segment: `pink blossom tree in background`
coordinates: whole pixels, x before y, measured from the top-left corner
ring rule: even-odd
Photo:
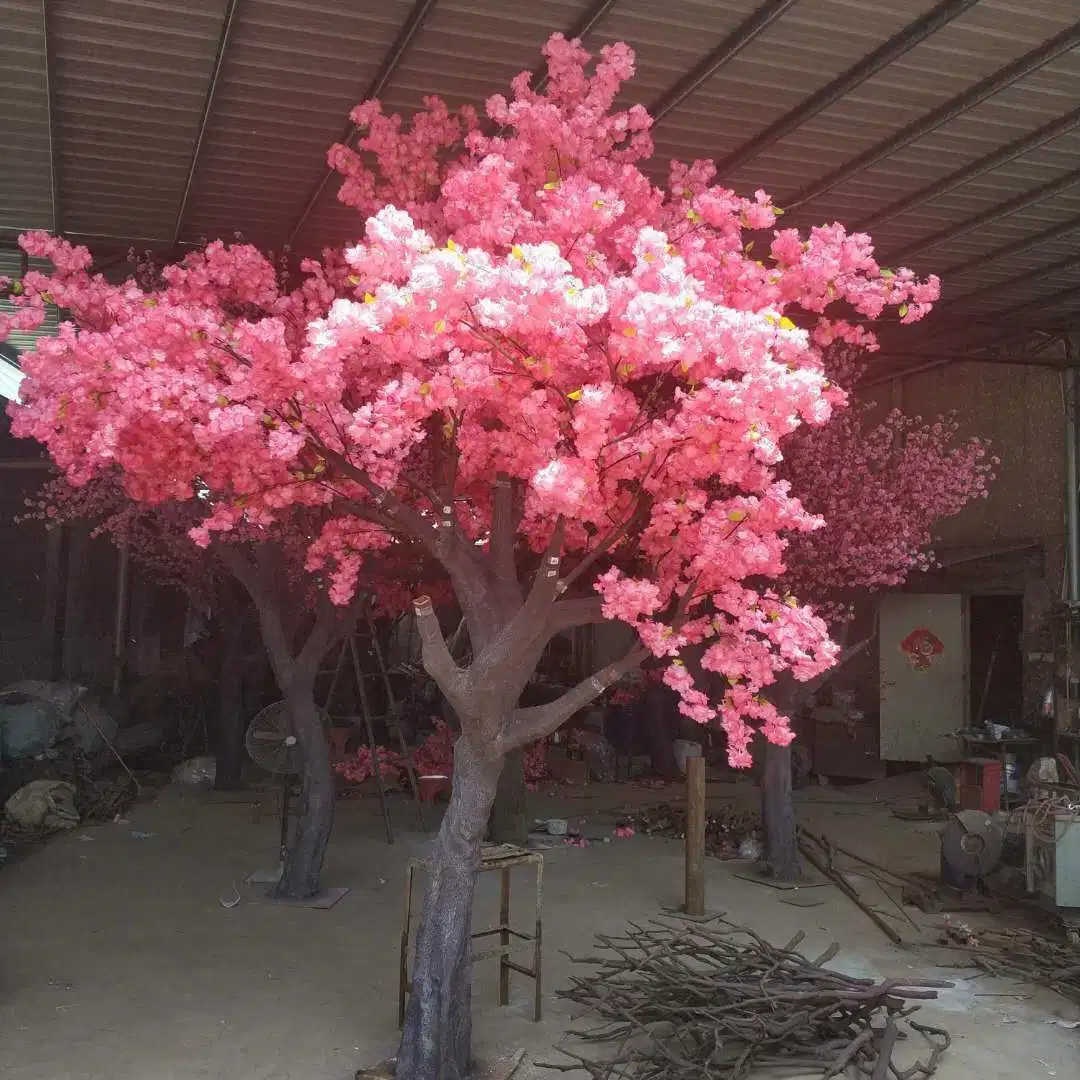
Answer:
[[[153,290],[89,277],[87,252],[37,234],[22,239],[28,252],[53,259],[56,272],[23,279],[23,302],[31,307],[47,293],[74,318],[25,360],[24,405],[13,414],[17,433],[41,440],[73,484],[116,467],[132,499],[150,504],[202,496],[212,512],[192,533],[196,542],[230,551],[229,537],[310,514],[306,561],[339,607],[351,604],[366,561],[395,543],[418,548],[442,567],[466,620],[472,657],[466,668],[453,660],[428,596],[414,600],[425,666],[460,719],[452,798],[434,846],[397,1071],[410,1080],[458,1080],[470,1059],[471,905],[480,845],[505,756],[554,730],[649,655],[666,659],[665,677],[689,717],[725,728],[732,764],[745,767],[755,731],[780,744],[790,737],[786,719],[763,694],[781,672],[812,680],[837,658],[824,621],[806,604],[788,600],[782,582],[788,540],[822,526],[782,477],[782,441],[843,407],[847,396],[823,369],[821,338],[871,345],[870,334],[843,321],[845,311],[873,320],[889,309],[914,322],[937,296],[937,283],[879,269],[868,238],[831,224],[803,234],[780,228],[759,262],[744,252],[744,231],[772,228],[778,215],[763,191],[744,199],[715,184],[711,164],[672,165],[669,187],[658,188],[640,168],[653,151],[646,110],[613,108],[634,59],[624,44],[604,49],[592,74],[581,46],[556,36],[547,45],[548,83],[535,93],[525,73],[485,110],[498,135],[484,134],[472,109],[453,115],[435,98],[407,125],[366,102],[352,116],[367,132],[357,151],[335,147],[330,160],[345,177],[339,197],[357,210],[357,243],[302,264],[297,282],[284,289],[267,259],[249,246],[214,244],[166,270]],[[626,621],[638,634],[638,646],[549,705],[517,705],[547,642],[559,632],[606,618]],[[704,668],[724,674],[727,693],[710,703],[678,656],[689,645],[702,649]],[[312,754],[319,724],[289,695],[305,750]]]
[[[244,597],[254,604],[268,661],[293,717],[304,748],[304,770],[299,823],[289,840],[282,877],[271,892],[283,898],[307,898],[319,891],[323,857],[332,826],[335,789],[323,719],[316,700],[316,678],[330,649],[352,630],[366,609],[378,614],[403,611],[424,568],[403,545],[366,560],[349,604],[333,605],[303,564],[311,558],[310,537],[318,522],[311,509],[300,505],[265,528],[238,527],[225,540],[201,547],[190,538],[214,509],[206,498],[140,502],[127,495],[116,468],[103,468],[77,486],[63,476],[47,483],[32,502],[31,516],[49,525],[86,525],[121,546],[162,585],[182,588],[199,608],[216,612],[222,627],[222,663],[219,681],[221,732],[219,778],[225,787],[237,784],[243,759],[242,630],[249,610]]]
[[[805,507],[824,521],[823,528],[791,538],[782,582],[792,596],[808,604],[842,634],[854,613],[850,606],[856,596],[863,598],[879,590],[901,586],[911,573],[933,566],[933,527],[960,512],[974,499],[987,496],[994,466],[985,444],[977,438],[962,439],[955,416],[941,416],[928,420],[894,410],[875,420],[875,405],[863,402],[834,413],[824,426],[802,428],[785,442],[781,473]],[[792,769],[790,744],[765,742],[762,784],[762,813],[765,870],[778,880],[796,880],[800,873],[791,785]],[[868,638],[842,650],[834,667],[802,683],[782,672],[767,694],[788,717],[796,715],[830,678],[871,643]],[[849,350],[840,350],[829,365],[831,375],[854,383],[862,371]]]

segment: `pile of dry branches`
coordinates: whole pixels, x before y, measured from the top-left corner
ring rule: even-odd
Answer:
[[[741,1080],[757,1070],[780,1069],[820,1072],[823,1077],[858,1076],[878,1080],[914,1080],[931,1076],[951,1041],[946,1031],[908,1019],[915,1008],[909,1000],[936,998],[936,989],[951,985],[940,981],[872,982],[825,969],[837,946],[813,961],[796,952],[802,933],[784,947],[773,946],[751,931],[718,918],[701,924],[672,919],[655,920],[645,927],[633,924],[625,935],[598,937],[602,956],[571,960],[592,967],[592,973],[574,978],[563,996],[586,1007],[595,1025],[569,1034],[590,1043],[616,1044],[612,1056],[601,1061],[560,1047],[571,1062],[546,1066],[563,1071],[584,1069],[596,1080]],[[904,1069],[893,1059],[897,1046],[911,1031],[918,1035],[919,1046],[904,1057],[910,1062]]]
[[[962,923],[946,927],[944,941],[953,947],[963,950],[973,964],[990,974],[1048,987],[1080,1006],[1080,947],[1056,940],[1030,929],[1019,929],[974,931]]]
[[[708,814],[706,822],[706,854],[722,858],[736,858],[740,844],[747,837],[758,836],[761,826],[759,815],[751,809],[724,805]],[[636,832],[646,835],[667,837],[681,840],[685,838],[687,815],[686,806],[663,804],[638,811],[625,822],[633,826]]]

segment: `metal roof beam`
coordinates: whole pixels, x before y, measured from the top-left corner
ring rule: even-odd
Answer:
[[[373,78],[361,95],[360,102],[379,97],[389,84],[398,67],[436,4],[437,0],[416,0],[393,43],[381,62]],[[291,246],[315,207],[334,174],[334,170],[327,167],[293,224],[285,241],[285,247]],[[350,122],[344,132],[340,142],[348,146],[359,131],[359,127]]]
[[[1072,231],[1080,229],[1080,214],[1065,221],[985,253],[974,256],[946,267],[938,272],[941,278],[955,277],[991,262],[1025,253]]]
[[[939,230],[929,236],[888,252],[879,261],[891,264],[915,254],[923,254],[989,224],[1003,219],[1062,193],[1070,188],[1080,184],[1080,167],[1036,188],[1021,193],[1013,198],[957,223]]]
[[[239,0],[228,0],[205,98],[180,201],[177,211],[172,236],[173,245],[179,241],[202,146],[211,115],[214,101],[226,55],[227,49]]]
[[[694,67],[652,103],[649,109],[655,123],[659,123],[706,82],[725,64],[736,56],[796,4],[799,0],[769,0],[753,12]]]
[[[864,58],[842,73],[717,163],[718,173],[723,176],[729,175],[758,156],[775,143],[794,131],[814,116],[837,101],[980,1],[978,0],[945,0],[922,17],[901,30]]]
[[[976,356],[965,354],[958,354],[945,356],[924,354],[919,358],[922,362],[890,371],[882,372],[856,382],[854,389],[860,391],[908,377],[960,364],[970,364],[974,363],[1007,366],[1035,367],[1059,370],[1066,366],[1060,361],[1019,356],[997,357]],[[902,358],[899,354],[894,354],[888,358]]]
[[[1006,293],[1013,289],[1062,271],[1066,271],[1080,266],[1080,255],[1073,254],[1061,258],[1050,264],[962,294],[948,301],[945,310],[948,315],[960,309],[967,309],[974,303],[980,303],[991,297]]]
[[[619,0],[595,0],[563,35],[570,41],[583,38],[592,31],[616,4]],[[542,91],[547,82],[548,74],[546,62],[542,62],[531,72],[530,83],[534,91],[538,93]]]
[[[1026,300],[1011,307],[991,313],[994,319],[1003,319],[1015,313],[1033,308],[1043,310],[1074,298],[1080,298],[1080,285],[1071,285],[1048,295]]]
[[[1080,125],[1080,107],[952,173],[889,204],[858,222],[852,227],[853,231],[868,231],[910,210],[936,200],[968,182],[995,170],[1037,149]]]
[[[41,0],[41,18],[46,98],[46,117],[49,153],[50,189],[50,203],[53,233],[60,233],[62,226],[62,222],[59,189],[59,174],[57,158],[57,143],[54,120],[53,79],[53,58],[51,44],[51,22],[49,6],[49,0]]]
[[[788,210],[800,207],[839,186],[855,176],[962,115],[1020,79],[1038,70],[1080,44],[1080,23],[1075,23],[1042,45],[1007,65],[932,111],[870,147],[862,153],[778,203]]]

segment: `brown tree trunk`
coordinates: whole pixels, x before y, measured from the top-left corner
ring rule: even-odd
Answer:
[[[472,910],[476,871],[503,760],[473,745],[467,732],[460,737],[455,747],[453,794],[432,851],[430,874],[417,936],[412,971],[412,989],[397,1059],[396,1076],[401,1080],[467,1080],[471,1055]]]
[[[776,881],[793,882],[799,880],[801,873],[798,855],[796,826],[792,795],[792,754],[790,746],[779,746],[767,741],[765,745],[761,793],[761,811],[763,831],[763,871]]]
[[[527,797],[524,764],[524,751],[516,750],[507,755],[499,779],[490,822],[490,839],[496,843],[505,843],[525,846],[528,841]]]
[[[295,732],[303,753],[304,765],[299,813],[286,853],[283,875],[271,894],[277,898],[303,900],[316,895],[320,890],[320,875],[334,817],[334,786],[328,742],[320,711],[314,697],[314,673],[298,672],[291,681],[287,698]]]

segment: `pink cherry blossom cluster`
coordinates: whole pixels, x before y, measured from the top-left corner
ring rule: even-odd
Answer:
[[[623,44],[602,49],[596,67],[580,44],[555,35],[544,49],[550,78],[540,91],[523,75],[486,106],[497,133],[485,135],[471,109],[454,115],[435,98],[408,125],[368,101],[353,116],[366,130],[355,150],[335,146],[329,160],[345,176],[340,197],[359,211],[357,241],[302,263],[300,280],[287,285],[270,260],[248,245],[215,243],[149,281],[110,284],[89,272],[88,252],[39,233],[22,237],[25,251],[54,261],[54,275],[26,275],[19,303],[28,309],[55,302],[75,319],[25,359],[24,406],[13,412],[16,433],[41,440],[74,485],[115,468],[130,498],[149,505],[200,497],[209,511],[192,534],[198,543],[241,530],[291,529],[306,542],[308,568],[329,577],[335,602],[348,602],[365,560],[403,536],[424,541],[447,523],[482,547],[491,530],[496,476],[515,480],[523,493],[520,541],[542,551],[560,527],[567,567],[622,522],[633,522],[615,556],[634,550],[633,565],[598,565],[605,614],[633,625],[653,655],[672,659],[666,677],[690,717],[724,724],[734,764],[745,765],[753,725],[779,743],[790,738],[785,721],[760,695],[782,669],[807,679],[831,665],[837,653],[820,616],[761,583],[784,576],[787,546],[837,526],[835,505],[805,503],[786,446],[815,446],[808,434],[846,404],[845,391],[828,377],[823,349],[838,341],[873,348],[873,336],[860,322],[892,311],[905,323],[922,317],[938,294],[938,281],[878,267],[869,238],[830,224],[808,232],[780,229],[760,261],[749,252],[745,233],[773,227],[780,213],[763,191],[744,198],[716,184],[712,164],[672,165],[668,187],[658,187],[641,167],[652,151],[647,111],[615,107],[621,85],[633,72],[633,53]],[[732,689],[721,702],[709,702],[677,658],[684,645],[701,643]]]
[[[346,758],[334,764],[334,770],[346,779],[356,783],[361,783],[375,777],[376,762],[383,781],[396,785],[400,783],[404,766],[404,762],[400,754],[389,750],[382,746],[377,746],[374,756],[369,747],[360,747]]]

